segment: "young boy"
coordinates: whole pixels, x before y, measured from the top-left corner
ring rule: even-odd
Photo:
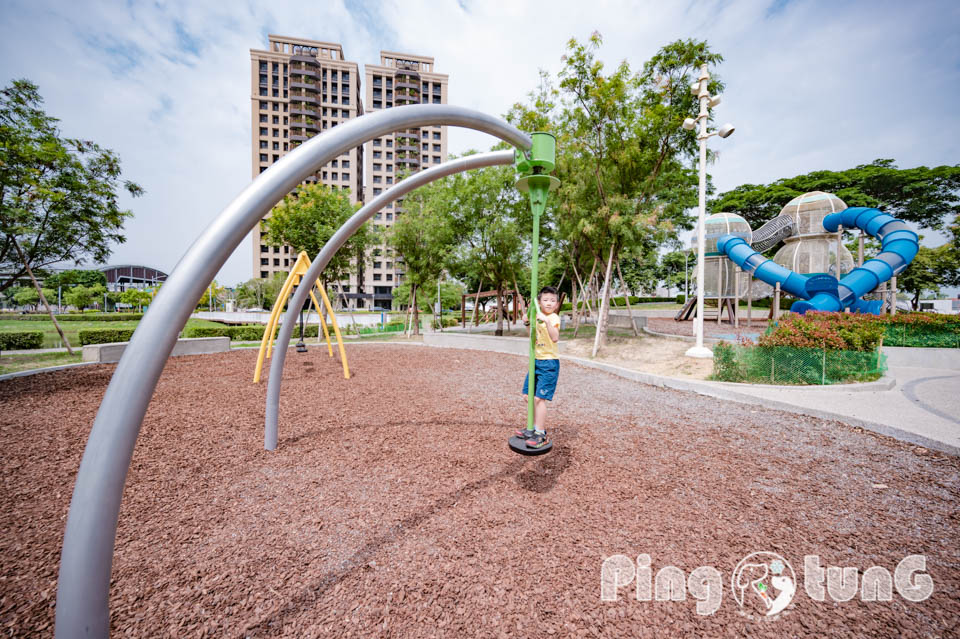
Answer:
[[[548,443],[545,427],[546,411],[546,402],[552,400],[557,385],[559,370],[558,347],[560,320],[558,313],[559,305],[557,288],[546,286],[541,289],[537,297],[539,304],[539,310],[536,315],[535,379],[534,416],[534,429],[530,430],[525,428],[516,431],[516,435],[525,439],[526,445],[530,448],[541,448]],[[528,391],[529,372],[524,382],[522,391],[526,400]],[[529,321],[524,312],[524,323],[529,326]]]

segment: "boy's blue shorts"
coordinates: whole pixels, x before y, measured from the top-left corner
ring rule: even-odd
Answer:
[[[539,359],[535,361],[535,373],[536,391],[535,396],[549,401],[552,401],[556,388],[558,379],[560,365],[558,359]],[[525,377],[522,392],[525,396],[528,393],[529,373]]]

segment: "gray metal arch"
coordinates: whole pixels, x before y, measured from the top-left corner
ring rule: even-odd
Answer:
[[[302,281],[314,282],[336,252],[361,226],[386,205],[421,186],[446,176],[482,167],[513,164],[515,152],[507,150],[473,155],[454,160],[407,177],[359,210],[333,235],[313,261]],[[296,321],[296,316],[306,299],[310,287],[297,287],[289,303],[276,342],[279,346],[274,351],[269,373],[266,403],[264,445],[267,450],[275,450],[278,442],[278,416],[283,367],[288,344]]]
[[[272,207],[308,176],[344,152],[378,136],[405,128],[432,125],[460,126],[486,132],[526,151],[531,147],[531,138],[503,120],[469,109],[448,105],[409,105],[361,116],[312,138],[264,172],[218,215],[186,252],[168,278],[128,344],[101,403],[82,458],[73,493],[62,548],[57,594],[55,636],[62,639],[69,637],[107,637],[109,633],[109,588],[116,531],[124,484],[142,421],[160,375],[180,331],[204,290],[239,243]]]

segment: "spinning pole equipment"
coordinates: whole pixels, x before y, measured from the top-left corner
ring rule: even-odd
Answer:
[[[540,217],[544,210],[549,192],[559,187],[560,180],[547,174],[555,168],[556,138],[550,133],[537,132],[531,135],[533,144],[528,156],[519,150],[515,151],[515,165],[520,176],[516,183],[517,189],[528,193],[533,217],[531,279],[531,295],[534,303],[528,308],[528,317],[531,329],[530,334],[528,376],[528,415],[527,430],[534,430],[534,399],[536,391],[535,365],[536,333],[536,318],[539,308],[536,299],[538,288],[538,253]],[[531,448],[526,445],[524,437],[514,436],[509,439],[508,444],[512,451],[525,455],[542,455],[552,450],[552,440],[539,448]]]
[[[57,588],[55,636],[59,639],[70,637],[107,637],[109,633],[109,591],[113,552],[124,485],[141,425],[159,378],[181,330],[206,287],[230,255],[274,205],[310,175],[345,152],[381,135],[408,128],[439,125],[460,126],[488,133],[522,149],[530,149],[530,138],[513,126],[495,117],[458,106],[421,104],[396,107],[355,118],[310,139],[263,172],[224,209],[187,250],[162,287],[129,342],[107,388],[88,439],[76,479],[64,535]],[[298,303],[302,305],[307,287],[300,287],[293,297],[303,294]],[[273,359],[274,365],[288,350],[281,347]]]

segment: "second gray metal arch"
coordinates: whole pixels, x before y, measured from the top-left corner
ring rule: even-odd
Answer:
[[[360,209],[333,235],[316,257],[301,281],[314,282],[340,247],[366,222],[378,211],[388,204],[421,186],[447,176],[477,168],[512,164],[514,160],[514,151],[506,150],[466,156],[409,176]],[[310,286],[300,286],[296,290],[288,304],[279,332],[270,368],[266,402],[264,445],[266,450],[275,450],[278,442],[278,418],[283,366],[287,349],[299,310],[304,305]]]

